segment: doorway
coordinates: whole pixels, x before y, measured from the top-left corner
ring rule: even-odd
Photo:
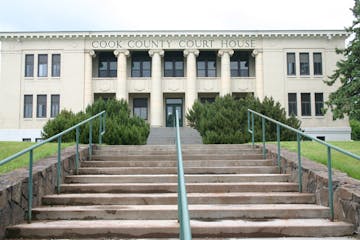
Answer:
[[[179,115],[179,126],[182,127],[183,125],[183,99],[173,98],[175,99],[169,98],[167,98],[166,101],[166,127],[175,127],[175,123],[176,111],[178,111]]]

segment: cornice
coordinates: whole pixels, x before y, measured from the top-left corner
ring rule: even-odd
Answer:
[[[64,31],[30,32],[0,32],[0,39],[86,39],[109,38],[113,38],[122,37],[126,38],[137,37],[237,37],[260,38],[326,38],[330,39],[336,37],[346,38],[351,35],[344,30],[262,30],[243,31],[241,30],[228,30],[220,31],[216,30],[212,31],[187,31],[181,30],[183,31]]]

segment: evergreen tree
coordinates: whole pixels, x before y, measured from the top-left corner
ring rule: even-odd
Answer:
[[[360,120],[360,0],[355,0],[355,4],[352,11],[355,18],[351,27],[345,29],[346,31],[352,34],[354,38],[350,43],[348,47],[344,49],[338,49],[336,50],[338,54],[343,54],[346,59],[337,62],[337,69],[334,74],[330,76],[330,80],[325,82],[329,85],[333,85],[339,79],[342,85],[334,92],[330,94],[329,99],[326,103],[330,108],[333,113],[334,119],[343,118],[345,114],[350,115],[351,118]]]

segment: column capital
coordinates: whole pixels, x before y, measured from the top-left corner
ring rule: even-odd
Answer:
[[[160,49],[150,49],[149,52],[150,57],[152,57],[156,54],[159,54],[160,56],[164,56],[164,50]]]
[[[197,57],[199,54],[199,50],[195,49],[185,49],[184,52],[184,56],[186,57],[191,53],[192,53]]]
[[[254,49],[251,55],[254,57],[256,57],[258,54],[263,52],[263,50],[261,49]]]
[[[230,56],[232,56],[234,54],[234,50],[230,49],[220,49],[218,52],[218,56],[222,57],[223,55],[228,54]]]
[[[94,50],[89,50],[88,53],[90,56],[94,58],[95,56],[96,58],[96,54]]]
[[[124,54],[125,56],[129,56],[130,54],[129,50],[125,49],[117,49],[113,51],[114,55],[118,57],[120,54]]]

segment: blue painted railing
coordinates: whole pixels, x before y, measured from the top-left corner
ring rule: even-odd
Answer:
[[[179,236],[181,240],[191,240],[192,238],[189,213],[188,208],[186,188],[185,182],[183,162],[182,155],[181,143],[180,139],[179,120],[179,114],[176,109],[176,139],[177,159],[178,181],[178,220],[180,227]]]
[[[281,159],[280,134],[281,127],[289,130],[297,134],[297,150],[298,170],[298,174],[299,192],[302,192],[302,172],[301,149],[301,137],[305,137],[321,144],[325,146],[327,150],[327,156],[328,178],[328,198],[330,213],[330,220],[334,220],[333,190],[332,173],[332,159],[331,150],[334,150],[346,155],[355,159],[360,160],[360,156],[356,155],[352,153],[330,144],[317,138],[311,136],[297,129],[291,127],[257,112],[250,109],[248,109],[248,132],[251,133],[252,145],[254,148],[254,135],[255,131],[254,126],[254,115],[260,117],[262,124],[262,137],[263,153],[263,157],[266,158],[266,141],[265,120],[276,124],[277,134],[277,163],[280,170],[281,168]]]
[[[61,177],[61,150],[62,136],[76,129],[76,150],[75,167],[76,173],[78,173],[79,161],[79,147],[80,127],[85,124],[89,122],[89,156],[91,159],[92,153],[92,124],[94,119],[99,118],[100,123],[99,128],[99,144],[103,143],[102,142],[102,137],[105,132],[105,121],[106,115],[105,110],[99,113],[53,136],[45,140],[34,145],[19,152],[0,161],[0,166],[1,166],[29,152],[29,169],[28,192],[28,222],[31,222],[32,218],[33,186],[33,154],[35,149],[47,143],[52,141],[57,140],[58,145],[57,152],[57,172],[56,185],[57,193],[60,193]]]

